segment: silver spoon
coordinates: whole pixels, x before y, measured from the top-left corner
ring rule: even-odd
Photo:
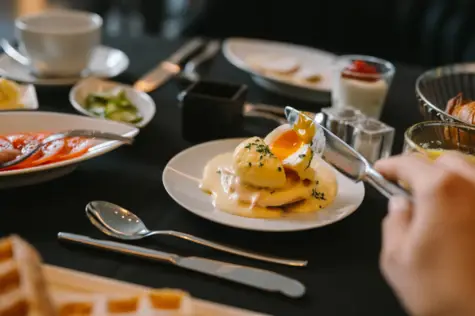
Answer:
[[[234,248],[232,247],[210,241],[188,234],[170,230],[162,231],[150,231],[145,225],[141,219],[133,213],[115,204],[103,201],[94,201],[87,204],[86,209],[86,214],[93,225],[105,234],[123,240],[136,240],[155,235],[165,235],[177,237],[192,242],[218,250],[253,259],[269,262],[292,266],[306,266],[308,262],[306,261],[287,259],[272,257]]]
[[[54,141],[59,140],[70,137],[74,137],[95,138],[107,140],[118,141],[127,144],[132,144],[134,139],[111,133],[97,131],[91,130],[71,130],[69,131],[59,132],[51,135],[47,137],[42,141],[38,143],[35,147],[31,149],[26,153],[17,157],[14,159],[0,164],[0,169],[6,168],[20,163],[24,161],[33,155],[45,145]]]

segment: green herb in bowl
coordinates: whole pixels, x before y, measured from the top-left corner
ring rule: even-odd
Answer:
[[[129,100],[125,91],[120,89],[118,92],[114,93],[109,92],[107,93],[90,93],[86,98],[84,104],[84,108],[95,116],[118,121],[135,124],[140,122],[143,118],[136,106]]]

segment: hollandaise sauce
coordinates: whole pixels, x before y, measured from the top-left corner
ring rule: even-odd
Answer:
[[[302,181],[290,173],[287,177],[287,182],[284,187],[277,189],[268,189],[251,187],[241,183],[234,173],[233,168],[233,153],[226,153],[217,156],[210,160],[205,167],[200,188],[212,196],[214,206],[218,210],[245,217],[256,218],[278,218],[291,215],[293,213],[308,213],[317,211],[330,205],[336,197],[337,191],[337,182],[335,173],[320,161],[315,164],[316,177],[314,181]]]

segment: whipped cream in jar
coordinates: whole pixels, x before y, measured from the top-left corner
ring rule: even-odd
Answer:
[[[357,109],[367,116],[372,118],[379,119],[381,115],[386,97],[395,72],[395,68],[390,62],[374,57],[358,55],[346,55],[338,58],[335,64],[332,92],[332,106],[337,108],[352,107]]]

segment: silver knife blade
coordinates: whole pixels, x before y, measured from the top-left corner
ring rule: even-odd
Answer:
[[[166,60],[161,62],[159,65],[147,73],[134,84],[135,89],[145,92],[149,92],[154,90],[165,83],[181,71],[180,63],[191,54],[203,46],[205,42],[202,38],[194,38],[181,47],[172,55]]]
[[[318,150],[321,150],[322,158],[346,176],[356,182],[364,180],[370,184],[388,198],[394,195],[401,195],[410,199],[412,195],[408,191],[393,183],[387,180],[378,172],[370,164],[362,155],[326,128],[321,125],[307,115],[291,107],[287,106],[285,109],[286,118],[291,126],[298,122],[300,115],[304,115],[308,120],[312,120],[316,127],[316,132],[313,141],[312,150],[316,145]]]
[[[338,170],[345,175],[356,182],[363,180],[366,174],[367,167],[369,164],[365,158],[345,142],[323,126],[319,125],[317,126],[322,130],[325,137],[326,143],[322,158],[333,165]]]
[[[257,288],[263,290],[274,292],[279,292],[287,296],[295,298],[305,295],[305,287],[301,282],[273,272],[265,270],[223,262],[196,257],[182,257],[178,255],[155,250],[112,241],[94,239],[86,236],[61,232],[58,235],[58,240],[71,242],[96,248],[157,261],[167,262],[177,266],[239,283]]]
[[[305,287],[301,282],[276,273],[275,272],[259,269],[228,263],[196,257],[183,257],[178,259],[177,264],[178,266],[206,274],[216,276],[228,280],[265,290],[273,292],[279,292],[287,296],[295,298],[303,296],[305,292]]]

